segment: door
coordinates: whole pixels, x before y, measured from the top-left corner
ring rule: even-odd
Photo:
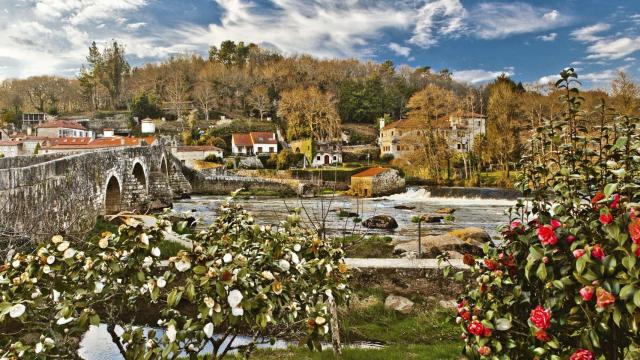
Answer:
[[[329,165],[330,163],[330,154],[329,156],[328,154],[324,156],[324,163],[325,165]]]

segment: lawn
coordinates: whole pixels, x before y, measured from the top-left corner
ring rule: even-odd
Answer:
[[[350,360],[402,360],[409,359],[434,360],[459,359],[461,347],[460,342],[450,342],[431,345],[397,345],[389,346],[379,349],[365,349],[347,348],[343,350],[343,355],[339,359]],[[286,350],[259,350],[252,355],[251,359],[270,360],[290,359],[303,360],[319,360],[338,359],[334,354],[331,349],[326,349],[322,352],[311,352],[305,348],[290,348]]]

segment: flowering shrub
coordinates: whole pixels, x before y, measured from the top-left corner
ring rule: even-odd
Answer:
[[[59,235],[40,246],[34,254],[16,254],[10,263],[0,266],[0,358],[76,357],[80,338],[90,325],[106,323],[111,337],[125,358],[161,359],[195,355],[208,346],[213,349],[210,358],[222,357],[234,347],[248,355],[259,341],[292,328],[306,330],[305,342],[313,349],[319,346],[319,340],[330,331],[327,301],[342,303],[348,296],[347,271],[341,250],[318,238],[316,234],[301,227],[299,216],[295,213],[276,227],[257,226],[247,212],[238,205],[222,205],[220,217],[208,229],[189,236],[193,244],[193,250],[181,251],[167,262],[162,260],[159,245],[173,225],[163,218],[151,225],[134,218],[127,218],[116,235],[105,231],[96,243],[82,244],[82,252]],[[151,305],[159,315],[156,328],[164,330],[161,337],[155,329],[144,331],[137,316]],[[232,340],[240,333],[254,337],[249,344],[235,347]],[[121,326],[124,332],[116,334],[115,325]]]
[[[524,174],[520,185],[525,196],[512,210],[512,222],[503,229],[503,242],[497,247],[487,249],[483,261],[464,260],[470,266],[476,280],[459,299],[458,318],[465,343],[464,353],[471,358],[522,359],[622,359],[638,353],[640,314],[640,227],[639,180],[640,164],[637,119],[612,115],[604,104],[598,108],[599,122],[589,127],[584,124],[579,94],[573,85],[577,76],[572,69],[565,69],[557,85],[564,91],[563,100],[566,105],[563,120],[540,127],[530,141],[529,155],[522,160]]]

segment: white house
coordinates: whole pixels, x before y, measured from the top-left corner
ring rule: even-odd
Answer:
[[[141,120],[141,133],[146,134],[154,134],[156,130],[155,125],[155,124],[152,119],[148,118],[144,118],[146,119]]]
[[[58,120],[52,120],[54,121],[49,121],[42,124],[37,127],[37,136],[44,137],[54,138],[73,137],[78,138],[89,137],[93,137],[93,132],[88,130],[80,124],[74,121]]]
[[[171,148],[173,155],[177,158],[185,165],[189,167],[193,168],[195,161],[201,160],[205,160],[208,156],[213,155],[219,159],[223,159],[223,150],[217,147],[213,146],[175,146]]]
[[[316,167],[333,165],[342,163],[342,143],[339,141],[333,141],[321,142],[319,141],[314,143],[314,150],[312,162],[312,166]]]
[[[277,153],[278,151],[278,144],[275,133],[271,132],[252,132],[248,133],[232,133],[232,153],[235,155],[253,155]]]
[[[2,140],[4,141],[0,141],[0,154],[2,154],[2,157],[13,157],[17,156],[22,155],[23,143],[22,141],[6,140]]]

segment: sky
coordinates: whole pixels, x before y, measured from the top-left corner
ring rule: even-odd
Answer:
[[[437,71],[447,67],[457,80],[478,85],[503,73],[522,83],[543,83],[556,78],[562,67],[575,67],[585,87],[606,89],[618,70],[624,70],[640,81],[640,0],[491,1],[471,0],[144,0],[0,0],[0,79],[52,74],[71,77],[77,75],[93,40],[103,47],[113,39],[126,45],[127,59],[134,66],[165,59],[173,54],[196,53],[205,56],[210,45],[216,45],[225,40],[252,42],[288,55],[305,53],[324,58],[351,58],[379,62],[391,59],[396,65],[429,66]]]

